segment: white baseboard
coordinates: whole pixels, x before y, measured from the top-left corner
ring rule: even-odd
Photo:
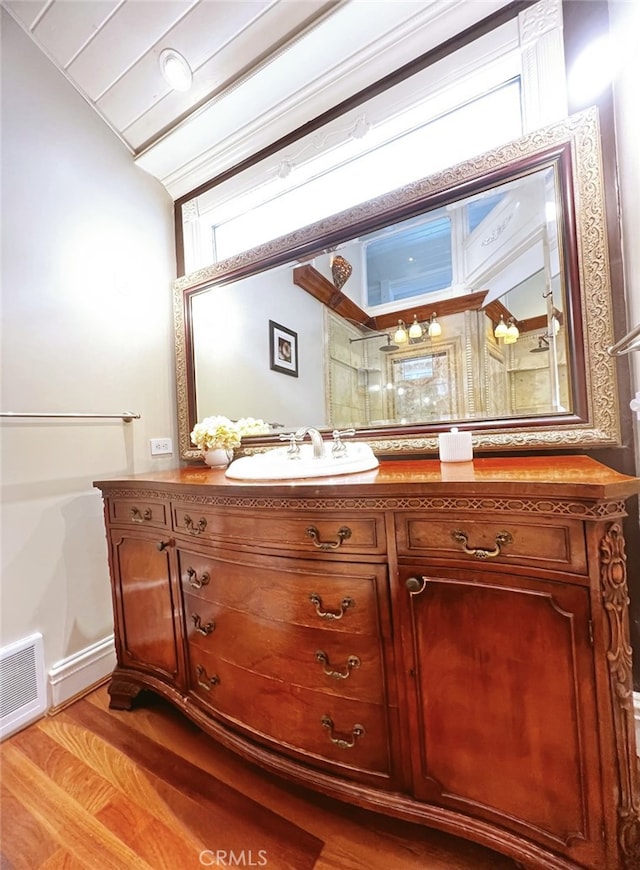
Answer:
[[[116,664],[116,660],[113,633],[111,635],[75,654],[55,664],[50,670],[48,675],[49,683],[49,706],[54,708],[63,704],[102,680],[110,674]]]

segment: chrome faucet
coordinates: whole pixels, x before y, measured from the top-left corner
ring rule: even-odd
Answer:
[[[295,441],[304,439],[305,434],[308,434],[311,440],[313,447],[313,459],[320,459],[325,457],[325,447],[323,439],[319,431],[313,427],[303,427],[295,432]]]

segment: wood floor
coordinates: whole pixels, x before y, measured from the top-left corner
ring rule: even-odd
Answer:
[[[481,847],[416,825],[399,822],[323,798],[269,776],[215,744],[170,705],[149,693],[133,712],[109,711],[106,686],[55,715],[40,721],[5,741],[0,747],[1,781],[1,870],[149,870],[196,870],[203,867],[265,867],[269,870],[515,870],[515,862]]]

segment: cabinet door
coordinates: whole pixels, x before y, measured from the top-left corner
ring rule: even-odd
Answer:
[[[161,533],[111,531],[111,543],[114,581],[114,605],[117,625],[116,638],[119,666],[155,671],[163,677],[174,681],[180,673],[181,650],[179,597],[172,582],[171,545],[158,549],[163,540]]]
[[[415,679],[414,788],[420,798],[490,821],[596,867],[602,855],[602,805],[598,756],[596,706],[590,630],[588,589],[481,571],[429,570],[402,568],[401,578],[408,602],[412,631],[413,675]]]

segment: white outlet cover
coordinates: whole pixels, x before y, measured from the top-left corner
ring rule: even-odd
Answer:
[[[172,454],[173,451],[172,446],[172,439],[167,438],[150,439],[150,450],[152,455],[165,455]]]

